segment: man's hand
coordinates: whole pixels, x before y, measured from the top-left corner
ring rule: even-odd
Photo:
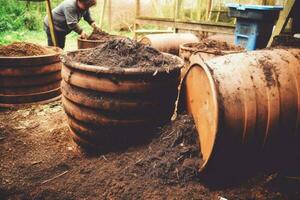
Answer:
[[[88,36],[83,30],[81,34],[80,33],[80,38],[83,39],[87,39],[88,37]]]
[[[94,29],[98,29],[101,30],[101,29],[94,21],[91,25]]]

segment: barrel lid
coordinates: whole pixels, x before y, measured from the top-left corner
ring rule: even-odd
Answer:
[[[246,10],[254,10],[271,11],[278,11],[283,9],[283,6],[273,6],[257,5],[247,5],[232,3],[228,3],[230,4],[226,4],[227,7],[236,9],[237,10],[243,11]]]
[[[214,148],[218,130],[218,124],[219,110],[216,86],[209,68],[194,62],[192,65],[185,78],[186,88],[187,105],[191,112],[193,116],[198,133],[201,152],[204,161],[200,168],[201,172],[205,167],[209,160],[212,156]]]

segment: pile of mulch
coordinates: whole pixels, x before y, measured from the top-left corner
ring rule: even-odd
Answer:
[[[41,46],[36,44],[23,42],[15,42],[11,44],[4,46],[0,46],[0,56],[10,57],[23,56],[35,56],[51,54],[55,53],[54,51],[49,48]]]
[[[144,176],[148,178],[153,178],[160,179],[163,184],[173,184],[184,183],[190,181],[195,181],[199,180],[199,174],[198,170],[201,163],[203,162],[200,150],[197,131],[192,117],[188,115],[179,115],[175,121],[163,127],[159,133],[159,137],[153,140],[149,146],[148,150],[139,161],[135,163],[136,166],[131,170],[139,176]]]
[[[107,40],[111,39],[112,36],[109,34],[105,32],[100,29],[94,29],[93,31],[87,39],[90,40]]]
[[[189,47],[192,48],[193,51],[206,51],[213,52],[216,54],[222,54],[222,51],[235,51],[239,52],[240,51],[244,51],[244,47],[243,49],[242,47],[229,44],[226,42],[214,40],[208,39],[203,39],[198,43],[192,43],[188,45],[185,45],[185,47]]]
[[[125,38],[123,39],[115,39],[108,41],[101,45],[93,49],[88,50],[79,52],[73,59],[78,62],[91,65],[111,67],[132,68],[155,67],[157,68],[162,67],[169,67],[178,64],[177,61],[168,56],[166,56],[157,50],[151,47],[130,39]]]

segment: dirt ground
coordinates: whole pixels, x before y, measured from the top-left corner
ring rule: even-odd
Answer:
[[[39,200],[72,199],[169,199],[218,199],[222,197],[228,199],[300,199],[300,181],[296,178],[284,176],[278,173],[262,173],[234,185],[217,188],[207,187],[198,176],[195,166],[198,149],[194,135],[195,129],[192,119],[186,115],[182,115],[175,121],[159,129],[157,137],[142,145],[118,152],[110,153],[103,155],[89,155],[75,145],[68,135],[68,129],[65,115],[60,102],[55,102],[50,104],[33,106],[16,110],[0,110],[0,200],[13,199],[35,199]],[[182,133],[189,133],[188,137]]]

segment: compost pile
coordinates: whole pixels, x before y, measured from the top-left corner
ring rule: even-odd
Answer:
[[[108,41],[101,45],[93,49],[88,50],[79,52],[74,58],[75,61],[80,62],[85,64],[101,66],[112,67],[132,68],[143,67],[168,67],[173,66],[177,64],[175,60],[168,56],[164,56],[161,52],[149,46],[144,45],[131,39],[126,38],[124,39],[116,39]]]
[[[202,162],[202,156],[200,152],[197,131],[192,117],[188,115],[179,115],[177,120],[163,127],[160,132],[160,137],[156,139],[149,145],[148,152],[145,153],[143,158],[141,158],[135,163],[136,167],[132,168],[133,172],[141,176],[145,176],[148,178],[156,178],[161,180],[163,184],[169,184],[184,183],[188,181],[197,181],[199,177],[198,169]]]
[[[198,43],[193,43],[186,46],[189,47],[193,49],[195,51],[201,50],[202,51],[211,51],[217,54],[222,54],[222,51],[242,51],[244,50],[242,47],[238,46],[231,45],[226,42],[214,40],[207,39],[203,39]]]
[[[48,48],[35,44],[23,42],[16,42],[6,46],[0,46],[0,56],[10,57],[21,56],[35,56],[51,54],[55,53],[54,51],[49,48]]]
[[[111,39],[112,36],[105,32],[100,29],[94,29],[90,36],[89,35],[88,40],[107,40]]]

